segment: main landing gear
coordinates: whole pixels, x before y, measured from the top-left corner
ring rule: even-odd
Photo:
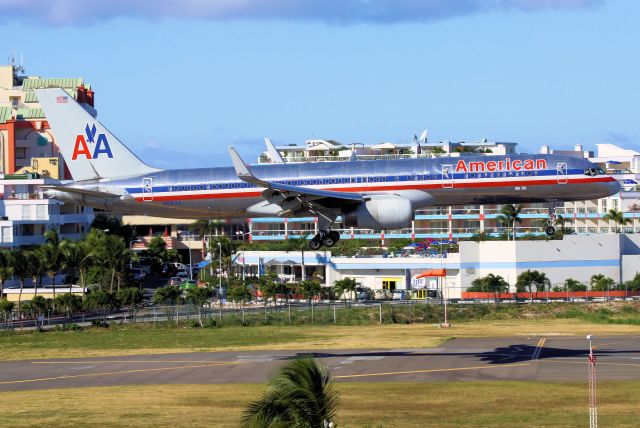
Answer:
[[[322,231],[313,237],[309,244],[310,249],[314,251],[320,249],[323,245],[327,247],[331,247],[335,245],[339,241],[340,237],[339,233],[335,231]]]

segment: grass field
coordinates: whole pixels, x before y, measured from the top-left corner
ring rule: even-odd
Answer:
[[[340,403],[337,423],[340,428],[355,427],[537,427],[583,427],[588,425],[587,391],[586,384],[565,383],[511,382],[486,382],[437,383],[339,383]],[[29,426],[84,426],[127,427],[166,426],[176,427],[197,426],[237,427],[241,413],[249,402],[261,395],[264,385],[174,385],[68,389],[0,393],[0,398],[5,405],[0,415],[0,426],[24,427]],[[638,403],[640,399],[640,382],[600,382],[599,387],[599,422],[601,426],[638,427]]]
[[[28,332],[0,333],[0,360],[6,360],[161,353],[201,351],[286,349],[413,348],[433,347],[452,337],[494,337],[517,336],[582,336],[587,334],[610,335],[640,334],[640,326],[621,324],[600,324],[578,319],[523,319],[497,320],[456,323],[446,330],[429,324],[405,324],[346,326],[262,326],[252,327],[194,328],[145,324],[114,325],[109,328],[94,328],[77,331],[51,331],[42,333]]]

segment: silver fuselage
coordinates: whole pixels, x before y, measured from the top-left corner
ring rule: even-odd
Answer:
[[[409,199],[414,209],[436,206],[508,203],[556,202],[597,199],[618,193],[621,187],[614,178],[601,173],[591,174],[584,172],[597,171],[597,167],[586,159],[556,155],[513,154],[504,156],[471,156],[367,161],[257,165],[251,166],[252,173],[260,179],[303,187],[344,192],[355,192],[365,195],[392,194]],[[221,167],[162,171],[124,178],[68,183],[68,187],[102,193],[106,196],[83,196],[81,202],[89,206],[125,214],[134,214],[178,218],[241,218],[279,215],[279,206],[265,203],[261,196],[263,189],[241,181],[232,167]],[[62,191],[56,196],[65,199]],[[341,207],[331,207],[339,211]]]

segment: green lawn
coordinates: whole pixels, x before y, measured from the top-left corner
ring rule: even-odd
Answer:
[[[339,383],[340,402],[337,423],[340,428],[359,427],[573,427],[588,427],[587,389],[585,383],[486,382],[425,383]],[[0,413],[0,425],[17,427],[38,426],[78,426],[133,427],[160,426],[182,427],[193,426],[237,427],[241,413],[249,402],[260,396],[264,385],[163,385],[47,390],[0,393],[0,398],[5,405]],[[601,382],[598,386],[599,424],[604,427],[638,427],[638,403],[640,399],[640,382]]]

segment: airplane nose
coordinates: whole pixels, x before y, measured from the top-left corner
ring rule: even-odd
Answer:
[[[609,183],[610,196],[618,193],[621,191],[621,185],[619,181],[614,179],[614,180]]]

